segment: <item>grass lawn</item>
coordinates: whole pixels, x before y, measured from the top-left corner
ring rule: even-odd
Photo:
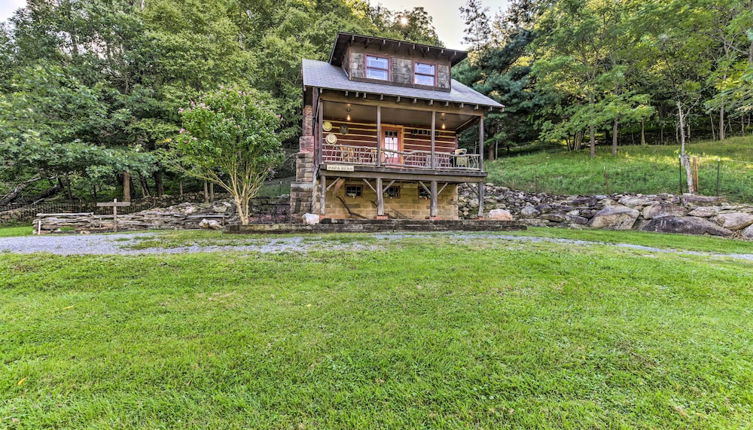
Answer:
[[[0,237],[13,237],[31,235],[33,234],[33,227],[29,225],[24,226],[20,226],[4,227],[0,226]]]
[[[679,145],[651,146],[621,146],[618,156],[613,158],[608,147],[600,147],[596,159],[591,160],[586,150],[576,153],[551,151],[500,159],[486,164],[490,181],[513,189],[564,194],[599,194],[620,192],[649,193],[679,193],[679,168],[678,163]],[[716,195],[717,163],[720,159],[719,193],[734,201],[753,202],[753,137],[735,137],[722,142],[702,142],[689,144],[689,154],[701,157],[699,176],[701,194]],[[605,182],[605,170],[608,178]]]
[[[0,255],[0,428],[76,427],[349,428],[443,427],[518,428],[740,428],[753,426],[753,263],[740,260],[654,253],[608,246],[513,242],[475,238],[451,240],[445,234],[392,240],[345,234],[332,240],[363,241],[370,250],[272,254],[239,253],[109,256]],[[601,240],[625,242],[650,241],[649,236],[613,232]],[[168,240],[227,240],[220,235],[183,233]],[[657,235],[665,246],[683,248],[685,237]],[[709,239],[697,246],[714,251],[722,242]],[[727,241],[739,251],[746,249],[742,243]]]

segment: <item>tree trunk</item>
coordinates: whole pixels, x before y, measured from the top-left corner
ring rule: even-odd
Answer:
[[[38,202],[54,195],[61,191],[60,184],[55,184],[44,191],[35,197],[32,202],[37,204]],[[96,199],[96,186],[94,187],[95,195],[95,201]]]
[[[209,198],[210,202],[213,202],[215,199],[214,187],[214,183],[210,183],[209,186]]]
[[[131,202],[131,177],[129,172],[123,172],[122,177],[122,201],[127,202]]]
[[[28,187],[41,179],[40,177],[35,177],[25,181],[18,184],[7,194],[0,199],[0,206],[5,205],[13,201],[18,198],[22,191]]]
[[[665,124],[662,122],[660,122],[660,144],[663,145],[664,145],[664,130]]]
[[[179,194],[182,199],[184,194],[183,188],[183,180],[179,181]]]
[[[244,199],[240,196],[234,196],[234,200],[236,205],[236,207],[241,225],[249,225],[248,204],[247,198],[244,203]]]
[[[589,147],[590,145],[590,158],[594,159],[596,154],[595,151],[595,143],[596,145],[595,136],[595,131],[593,125],[589,126],[590,138]]]
[[[618,139],[618,119],[614,119],[613,123],[612,134],[612,155],[615,156],[617,155]]]
[[[577,131],[579,132],[576,132],[574,145],[576,151],[580,151],[582,146],[583,137],[584,133],[581,131]]]
[[[720,108],[719,123],[719,140],[725,140],[725,107],[723,103]]]
[[[641,120],[641,136],[640,134],[641,140],[641,145],[644,146],[648,143],[646,143],[645,134],[645,120]]]
[[[139,174],[139,181],[142,191],[142,196],[145,197],[150,197],[150,194],[147,181],[146,180],[143,176]]]
[[[679,124],[679,129],[681,149],[680,161],[686,172],[686,177],[689,194],[694,194],[696,191],[695,185],[693,179],[692,169],[689,158],[686,152],[685,127],[685,116],[681,102],[678,101],[677,104]]]
[[[714,121],[713,115],[710,115],[710,120],[712,136],[712,140],[716,140],[716,135]]]
[[[204,203],[208,203],[209,202],[209,198],[208,185],[207,181],[204,181],[203,183],[203,187]]]
[[[163,179],[164,175],[162,169],[158,169],[158,170],[154,172],[153,177],[155,183],[156,195],[161,198],[164,194],[164,184]]]

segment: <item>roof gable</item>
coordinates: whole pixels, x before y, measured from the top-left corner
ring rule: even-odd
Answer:
[[[484,95],[452,79],[451,91],[423,89],[349,80],[344,71],[338,66],[322,61],[304,59],[302,64],[303,78],[303,85],[307,87],[315,87],[327,89],[402,97],[411,99],[432,100],[442,102],[461,103],[502,109],[503,105]]]
[[[386,51],[398,53],[402,51],[406,54],[413,56],[430,55],[446,59],[453,66],[467,57],[467,52],[429,45],[388,38],[362,35],[350,33],[339,32],[332,48],[329,59],[329,63],[337,66],[341,66],[347,47],[353,44],[358,44],[364,46],[375,46]]]

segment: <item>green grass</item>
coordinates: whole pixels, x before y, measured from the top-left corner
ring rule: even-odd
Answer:
[[[509,233],[513,235],[520,235],[553,238],[558,238],[610,243],[623,243],[662,249],[670,249],[717,253],[753,254],[753,241],[729,239],[705,236],[655,233],[651,232],[599,230],[595,229],[579,230],[560,228],[532,227],[524,231]]]
[[[0,358],[0,428],[78,427],[349,428],[740,428],[753,426],[753,263],[731,259],[673,255],[609,247],[472,239],[452,240],[442,235],[379,242],[379,251],[326,251],[272,255],[232,253],[132,256],[0,255]],[[649,236],[613,232],[601,239],[623,242],[646,241]],[[661,235],[667,247],[683,248],[685,237]],[[217,233],[203,233],[199,240],[225,239]],[[363,235],[343,236],[343,240],[358,242]],[[189,234],[171,240],[193,240]],[[718,242],[701,244],[716,249]]]
[[[611,156],[609,147],[600,148],[596,158],[591,160],[586,150],[576,153],[563,151],[559,152],[550,151],[501,159],[486,164],[491,182],[521,190],[562,194],[604,194],[620,192],[645,193],[679,193],[679,168],[678,163],[679,145],[651,145],[645,146],[620,146],[618,157]],[[717,161],[721,159],[719,181],[719,193],[734,201],[753,202],[753,137],[739,137],[720,142],[704,142],[689,144],[689,154],[701,157],[699,176],[701,194],[716,195]],[[605,181],[605,170],[608,177]]]
[[[33,226],[14,226],[12,227],[0,227],[0,237],[11,237],[31,235],[33,234]]]

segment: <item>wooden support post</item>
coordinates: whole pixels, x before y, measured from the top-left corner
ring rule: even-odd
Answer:
[[[484,216],[484,203],[485,187],[485,183],[483,182],[479,182],[478,185],[478,199],[479,197],[478,206],[478,218],[483,218]]]
[[[430,167],[432,168],[436,168],[435,157],[436,135],[435,137],[436,129],[436,111],[431,111],[431,144]]]
[[[326,180],[326,176],[322,173],[320,176],[320,215],[325,215],[326,209],[326,197],[327,189]]]
[[[484,116],[481,114],[479,122],[479,167],[481,171],[484,171],[484,139],[485,141],[484,132]]]
[[[437,185],[437,181],[433,180],[430,187],[431,189],[430,218],[435,219],[438,215],[438,200]]]
[[[377,144],[376,152],[377,158],[376,163],[377,167],[381,167],[381,138],[382,140],[381,133],[382,135],[381,126],[381,106],[377,105],[376,110],[377,108],[376,115],[376,125],[377,129],[376,146]]]
[[[114,232],[117,232],[118,230],[117,215],[117,199],[114,199],[115,206],[114,204],[113,207],[113,218],[114,228]]]
[[[384,198],[383,181],[381,177],[376,178],[376,184],[377,206],[377,219],[380,219],[384,217]]]
[[[320,166],[322,164],[323,156],[323,146],[324,140],[322,131],[323,121],[323,104],[320,99],[317,106],[317,125],[316,134],[318,142],[317,141],[315,145],[315,149],[317,160],[317,166]]]

